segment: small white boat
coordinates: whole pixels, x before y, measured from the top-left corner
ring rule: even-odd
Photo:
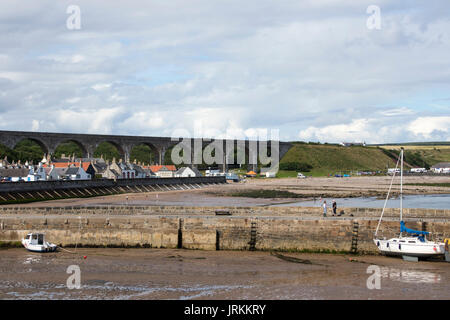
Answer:
[[[22,239],[22,243],[25,248],[30,251],[35,252],[51,252],[56,251],[57,247],[57,245],[45,241],[45,235],[41,233],[30,233],[26,235],[26,237]]]
[[[431,233],[424,231],[420,231],[407,228],[403,219],[403,199],[402,195],[403,187],[403,149],[402,147],[400,154],[391,182],[384,206],[375,233],[373,241],[380,251],[382,253],[386,255],[419,258],[426,258],[438,256],[445,254],[445,243],[427,240],[425,237]],[[401,167],[400,172],[401,176],[400,191],[400,232],[399,237],[395,237],[390,239],[380,239],[377,235],[383,215],[392,186],[393,181],[396,174],[399,160],[401,163]],[[410,234],[404,238],[403,233]]]

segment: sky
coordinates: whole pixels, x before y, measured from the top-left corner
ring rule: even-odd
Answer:
[[[392,143],[422,141],[450,141],[450,4],[448,0],[415,1],[285,0],[213,0],[91,1],[39,0],[31,1],[1,0],[0,8],[0,130],[159,136],[173,136],[179,133],[199,137],[250,136],[276,129],[281,141]],[[74,5],[79,9],[79,16],[69,8]],[[379,14],[367,8],[374,5],[379,9]]]

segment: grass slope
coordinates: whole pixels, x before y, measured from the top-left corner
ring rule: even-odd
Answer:
[[[395,152],[399,152],[401,146],[405,147],[405,152],[410,152],[418,155],[426,162],[431,165],[441,162],[450,162],[450,145],[437,145],[433,146],[419,145],[412,145],[407,144],[403,145],[384,145],[379,147],[388,150],[395,150]]]
[[[311,164],[313,168],[308,174],[315,176],[325,175],[342,172],[342,173],[359,170],[385,170],[387,166],[391,167],[395,166],[394,161],[381,150],[375,147],[367,147],[357,146],[345,147],[337,145],[294,143],[292,148],[287,152],[280,162],[298,162]],[[289,176],[289,172],[280,172],[280,177]]]

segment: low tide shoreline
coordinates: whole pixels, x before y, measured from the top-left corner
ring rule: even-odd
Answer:
[[[10,249],[2,251],[0,263],[0,299],[168,299],[172,300],[231,299],[235,300],[260,299],[291,299],[295,300],[332,299],[450,299],[450,270],[445,262],[429,262],[409,263],[397,258],[377,256],[353,256],[342,254],[285,253],[279,256],[266,252],[217,251],[213,252],[194,250],[164,249],[98,249],[78,248],[76,254],[62,253],[41,254],[28,252],[24,249]],[[69,290],[66,285],[69,275],[65,272],[70,265],[78,265],[81,272],[81,288]],[[370,275],[367,271],[369,266],[379,267],[382,287],[378,290],[367,289],[367,280]]]

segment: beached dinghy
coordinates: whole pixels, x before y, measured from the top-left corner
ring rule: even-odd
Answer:
[[[22,239],[22,243],[27,250],[35,252],[51,252],[56,251],[57,247],[56,245],[45,241],[45,235],[41,233],[28,233],[24,239]]]
[[[402,200],[403,182],[403,149],[402,147],[397,163],[386,199],[374,237],[374,242],[382,254],[396,256],[401,256],[406,260],[411,259],[426,258],[444,255],[445,251],[445,244],[439,242],[427,240],[425,237],[431,233],[424,231],[419,231],[407,228],[403,219],[403,204]],[[395,172],[397,171],[398,161],[401,161],[400,180],[400,233],[399,237],[388,239],[381,239],[377,237],[378,230],[383,216],[395,176]],[[409,235],[407,237],[403,236],[403,232]]]

